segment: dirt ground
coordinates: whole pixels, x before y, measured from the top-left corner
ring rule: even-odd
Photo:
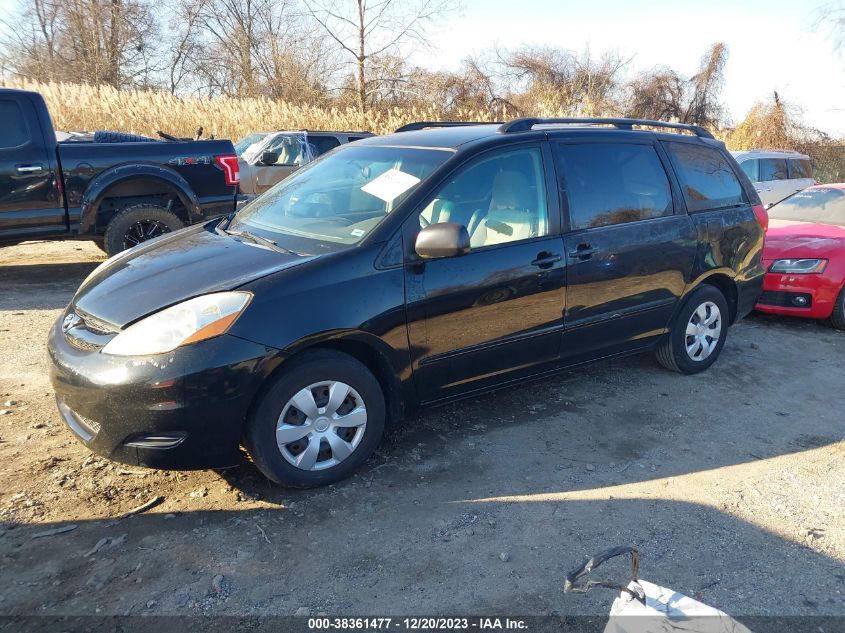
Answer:
[[[647,355],[604,363],[424,413],[392,431],[364,469],[349,481],[316,491],[291,491],[270,485],[249,463],[226,471],[168,472],[125,467],[93,456],[63,427],[46,373],[45,335],[76,287],[103,256],[91,243],[55,242],[0,248],[0,441],[0,614],[225,614],[245,616],[273,614],[437,614],[506,612],[524,614],[606,614],[615,594],[596,590],[585,596],[562,594],[563,574],[590,554],[617,544],[634,544],[642,554],[641,576],[702,600],[735,615],[845,614],[845,335],[823,324],[754,316],[732,328],[720,361],[705,374],[687,378],[663,370]],[[159,496],[164,501],[147,511],[118,521],[120,515]],[[624,581],[622,564],[608,570]],[[40,536],[59,527],[69,531]]]

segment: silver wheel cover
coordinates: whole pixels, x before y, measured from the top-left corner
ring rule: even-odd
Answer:
[[[366,406],[360,394],[347,384],[339,381],[324,381],[309,385],[299,391],[287,402],[278,419],[276,430],[276,443],[284,459],[297,468],[308,471],[318,471],[336,466],[350,456],[359,445],[364,435],[367,421]]]
[[[696,362],[702,362],[711,356],[719,342],[722,329],[722,316],[718,306],[714,302],[706,301],[699,306],[692,314],[686,327],[685,338],[685,348],[690,359]]]

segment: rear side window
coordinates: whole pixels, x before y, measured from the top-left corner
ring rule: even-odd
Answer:
[[[784,159],[765,158],[767,159],[760,159],[760,181],[764,182],[780,180],[787,180],[789,177],[787,169],[787,161]]]
[[[308,142],[314,146],[316,156],[322,155],[340,145],[340,142],[335,137],[324,137],[308,136]]]
[[[727,159],[715,148],[687,143],[666,142],[665,145],[671,157],[681,184],[688,210],[694,212],[716,209],[744,203],[743,190],[737,177]]]
[[[12,148],[20,146],[28,142],[30,138],[27,125],[22,111],[17,101],[7,100],[0,100],[0,148]]]
[[[750,159],[739,164],[745,174],[747,175],[752,182],[760,182],[759,173],[759,160],[755,159]]]
[[[673,209],[670,185],[665,171],[654,147],[650,145],[634,144],[610,144],[593,143],[580,145],[562,144],[558,146],[558,158],[566,182],[571,228],[580,229],[611,225],[672,215]]]
[[[789,177],[792,179],[808,179],[812,178],[812,172],[810,160],[800,159],[788,159]]]

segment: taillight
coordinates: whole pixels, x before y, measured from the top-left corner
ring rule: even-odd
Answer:
[[[237,186],[240,182],[238,158],[233,154],[228,155],[223,155],[215,156],[215,161],[223,170],[226,184],[232,186]]]
[[[757,221],[761,226],[766,233],[769,225],[769,217],[767,211],[763,205],[754,205],[753,210],[754,214]]]

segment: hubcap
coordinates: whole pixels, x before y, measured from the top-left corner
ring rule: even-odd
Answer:
[[[722,328],[722,319],[719,307],[714,303],[709,301],[700,305],[692,314],[686,328],[685,344],[688,355],[693,361],[703,361],[711,355],[718,344]]]
[[[284,407],[277,423],[276,439],[279,450],[286,461],[300,469],[310,471],[321,470],[335,466],[350,456],[359,445],[363,437],[367,421],[366,405],[358,392],[348,385],[339,381],[325,381],[312,384],[296,393]]]
[[[130,248],[143,242],[164,234],[170,232],[170,228],[166,225],[160,222],[152,220],[140,220],[129,227],[124,236],[123,242],[125,248]]]

